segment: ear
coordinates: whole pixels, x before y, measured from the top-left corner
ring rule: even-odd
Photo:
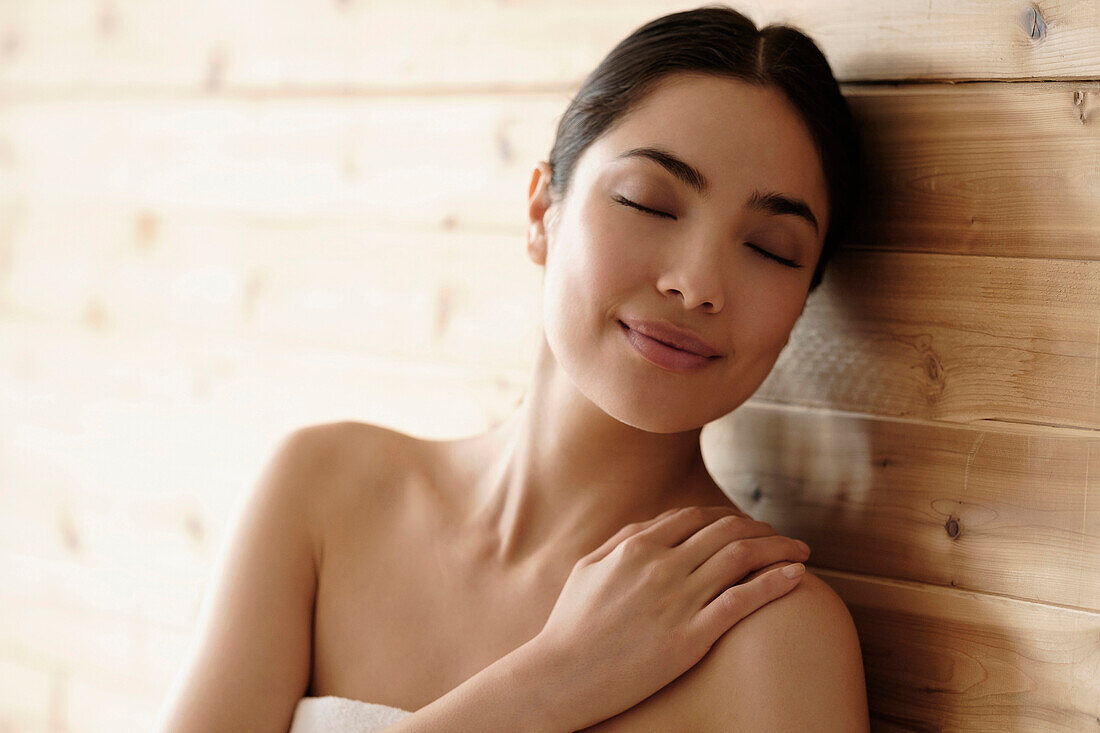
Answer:
[[[552,169],[546,161],[539,161],[533,171],[528,194],[528,204],[529,222],[526,241],[527,253],[531,260],[537,264],[545,266],[548,248],[547,229],[547,213],[553,203],[549,186]]]

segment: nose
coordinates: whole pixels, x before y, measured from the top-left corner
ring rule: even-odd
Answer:
[[[700,253],[691,258],[685,256],[677,258],[675,262],[667,266],[658,281],[657,288],[665,295],[682,298],[684,308],[690,310],[702,306],[706,312],[715,313],[719,312],[725,303],[722,292],[721,269],[716,262]]]

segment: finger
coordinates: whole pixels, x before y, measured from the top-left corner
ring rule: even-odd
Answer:
[[[798,545],[795,540],[779,535],[736,540],[727,544],[709,558],[687,577],[703,603],[714,598],[724,590],[741,582],[748,574],[779,562],[805,562],[811,553]]]
[[[664,518],[637,534],[654,543],[667,547],[677,547],[701,529],[722,517],[736,517],[739,511],[730,506],[687,506]]]
[[[764,537],[780,537],[772,526],[745,516],[728,515],[717,519],[696,532],[675,549],[677,561],[690,572],[694,571],[733,541]],[[792,559],[801,560],[807,559],[800,556]]]
[[[776,568],[783,567],[793,563],[790,561],[785,560],[772,563],[750,573],[741,580],[739,584],[744,584]]]
[[[690,624],[691,633],[700,635],[706,642],[713,643],[731,627],[768,603],[785,595],[797,586],[805,576],[804,567],[800,562],[772,570],[748,582],[728,588],[698,612],[693,618]],[[791,567],[803,569],[795,578],[787,577],[784,571]]]
[[[648,520],[632,523],[624,526],[597,548],[580,559],[578,563],[592,563],[597,562],[607,555],[624,539],[646,528],[681,509],[677,507],[668,510]]]

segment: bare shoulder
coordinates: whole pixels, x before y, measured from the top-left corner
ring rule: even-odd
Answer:
[[[218,730],[287,730],[297,701],[307,691],[311,676],[312,621],[324,550],[331,546],[329,528],[338,493],[333,487],[348,485],[349,466],[362,455],[393,455],[384,446],[395,437],[382,430],[337,423],[299,428],[283,436],[265,462],[251,491],[242,492],[238,513],[220,549],[213,582],[205,595],[192,648],[163,704],[157,729],[169,733]]]
[[[310,471],[318,479],[329,479],[323,483],[341,485],[340,479],[353,479],[359,481],[375,479],[380,483],[411,467],[422,441],[399,431],[375,424],[351,421],[341,421],[308,425],[297,429],[286,438],[284,442],[303,469]]]
[[[402,434],[379,426],[349,421],[340,421],[307,425],[293,430],[282,438],[267,469],[277,471],[281,474],[293,474],[294,483],[304,493],[315,499],[321,498],[318,494],[346,475],[357,461],[369,461],[384,456],[391,445],[399,440]]]
[[[389,465],[382,457],[398,454],[388,447],[400,438],[400,433],[373,425],[343,421],[306,425],[292,430],[281,437],[262,469],[260,478],[246,499],[251,511],[256,511],[255,505],[266,506],[268,511],[281,517],[283,522],[308,540],[315,564],[319,561],[320,549],[324,543],[324,530],[332,513],[341,509],[357,464]]]
[[[855,628],[844,601],[823,581],[808,571],[794,590],[764,606],[728,630],[693,668],[635,707],[590,729],[602,733],[656,733],[666,730],[779,732],[797,730],[852,733],[869,729],[861,652]],[[778,563],[749,575],[750,579],[784,563]]]
[[[699,730],[806,731],[861,731],[869,728],[863,665],[857,632],[845,603],[828,584],[808,571],[794,590],[764,606],[734,626],[719,639],[700,663],[688,673],[694,678],[684,692],[700,721]]]
[[[418,442],[416,438],[396,430],[375,424],[353,421],[334,421],[303,426],[291,432],[285,441],[318,452],[318,457],[326,457],[330,459],[344,458],[348,459],[368,453],[377,456],[386,456]]]
[[[355,524],[360,532],[368,519],[376,527],[384,515],[403,501],[401,489],[415,483],[409,479],[427,470],[427,442],[394,429],[369,423],[350,421],[311,424],[296,430],[286,440],[298,470],[315,506],[313,513],[323,543],[336,528],[344,524]]]

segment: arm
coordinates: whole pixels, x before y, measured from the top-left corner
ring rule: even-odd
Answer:
[[[316,578],[317,543],[312,528],[319,495],[318,469],[324,459],[328,425],[299,429],[285,438],[265,467],[238,518],[229,542],[221,547],[215,583],[206,594],[189,655],[163,705],[156,730],[166,733],[219,733],[231,731],[287,731],[295,706],[307,689],[311,670],[312,618]]]
[[[407,718],[393,733],[439,730],[533,730],[558,731],[605,730],[604,722],[614,719],[610,729],[628,731],[701,730],[692,724],[698,716],[667,716],[676,706],[651,707],[636,704],[662,692],[703,658],[731,627],[754,615],[754,611],[789,594],[802,578],[779,572],[793,559],[805,560],[809,551],[789,538],[778,536],[770,525],[732,514],[727,507],[675,507],[648,521],[629,524],[575,564],[542,630],[522,648],[514,663],[495,664],[423,710],[423,721]],[[739,585],[734,582],[755,569],[759,571]]]
[[[386,733],[487,733],[521,731],[533,733],[567,733],[573,729],[563,718],[572,695],[568,688],[575,677],[568,672],[564,660],[558,660],[547,650],[540,647],[536,637],[486,668],[443,696],[393,726],[386,728]]]

